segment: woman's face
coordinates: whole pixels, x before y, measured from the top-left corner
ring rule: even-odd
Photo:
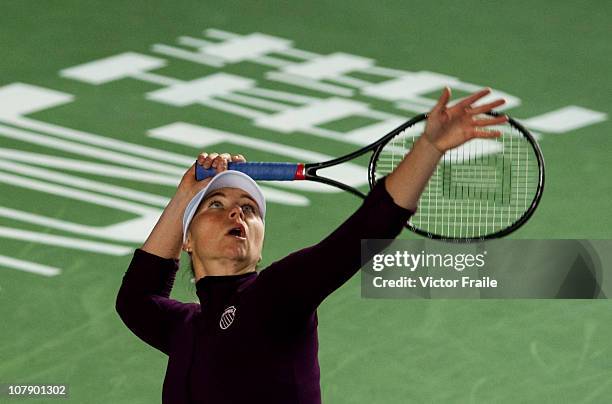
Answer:
[[[221,188],[210,193],[200,204],[191,222],[188,234],[193,251],[202,262],[213,259],[228,259],[242,267],[254,265],[260,260],[264,236],[264,225],[259,213],[258,205],[247,192],[237,188]]]

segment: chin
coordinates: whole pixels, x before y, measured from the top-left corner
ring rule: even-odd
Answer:
[[[228,248],[226,256],[229,258],[233,260],[239,261],[243,261],[248,259],[247,251],[243,248]]]

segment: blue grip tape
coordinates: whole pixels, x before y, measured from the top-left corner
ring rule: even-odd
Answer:
[[[295,179],[298,163],[262,162],[230,162],[228,165],[228,169],[242,172],[248,175],[255,180],[266,180],[291,181]],[[200,165],[196,163],[196,180],[199,181],[212,176],[216,175],[216,168],[205,169]]]

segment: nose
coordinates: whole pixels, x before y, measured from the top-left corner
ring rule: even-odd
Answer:
[[[241,207],[237,205],[235,205],[229,212],[229,216],[230,218],[235,220],[238,217],[244,220],[244,214]]]

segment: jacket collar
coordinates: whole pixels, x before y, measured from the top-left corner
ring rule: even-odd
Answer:
[[[257,277],[258,273],[255,271],[237,275],[210,275],[199,279],[196,283],[196,293],[200,301],[200,304],[209,303],[219,300],[224,301],[236,292],[241,290]]]

